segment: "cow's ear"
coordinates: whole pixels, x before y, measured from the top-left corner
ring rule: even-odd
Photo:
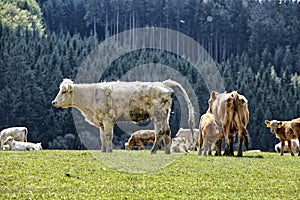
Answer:
[[[270,127],[270,121],[269,120],[265,120],[265,123],[268,128]]]
[[[68,84],[68,92],[72,92],[74,88],[73,89],[73,84]]]
[[[279,122],[277,126],[277,128],[281,128],[282,126],[282,122]]]

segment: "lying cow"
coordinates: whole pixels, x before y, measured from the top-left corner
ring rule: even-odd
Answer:
[[[145,149],[145,144],[153,144],[155,140],[155,130],[140,130],[131,134],[131,136],[125,144],[125,148],[126,150],[130,150],[135,146],[139,148],[137,149]]]
[[[42,150],[42,148],[41,143],[37,143],[25,142],[15,141],[13,137],[12,136],[8,136],[4,143],[4,145],[8,146],[8,149],[5,150]]]
[[[1,150],[3,148],[3,144],[4,142],[7,138],[9,136],[13,137],[15,141],[18,141],[27,142],[27,135],[28,131],[26,127],[11,127],[9,128],[3,129],[0,133],[0,146]]]
[[[225,92],[220,94],[213,91],[208,102],[209,103],[209,107],[207,111],[208,112],[213,114],[218,125],[221,129],[221,133],[220,138],[216,143],[217,155],[221,155],[221,149],[222,139],[225,138],[226,142],[225,150],[223,155],[229,155],[234,156],[233,146],[235,138],[236,132],[238,132],[238,143],[239,143],[237,156],[242,156],[242,146],[243,140],[247,149],[248,149],[249,140],[249,136],[248,132],[246,128],[249,121],[249,117],[248,102],[244,96],[239,94],[235,91],[229,93]]]
[[[216,122],[213,114],[209,113],[206,113],[201,116],[199,125],[200,135],[199,144],[198,155],[202,155],[202,146],[204,149],[203,155],[207,155],[207,151],[208,151],[208,155],[211,155],[211,152],[216,142],[220,137],[220,130]]]
[[[294,156],[294,153],[292,148],[292,144],[291,140],[294,139],[298,139],[298,140],[300,144],[300,118],[298,118],[290,121],[266,120],[265,121],[266,126],[269,128],[270,128],[270,132],[275,134],[278,139],[279,137],[279,139],[281,143],[281,150],[280,155],[283,155],[284,153],[285,145],[285,141],[287,141],[288,145],[290,151],[292,156]],[[300,152],[298,154],[300,157]]]
[[[166,154],[170,153],[171,140],[169,122],[170,111],[174,92],[171,87],[177,87],[183,95],[187,103],[189,111],[189,124],[192,132],[194,124],[193,106],[184,88],[178,83],[172,80],[168,80],[161,82],[123,82],[119,81],[115,82],[106,82],[90,84],[75,84],[69,79],[64,79],[60,86],[60,90],[52,104],[56,108],[62,108],[75,107],[81,111],[87,121],[93,125],[100,128],[101,150],[103,152],[112,152],[113,127],[116,121],[132,121],[136,123],[151,119],[154,125],[156,134],[154,144],[151,150],[152,155],[156,153],[160,143],[164,140]]]
[[[188,145],[186,139],[183,137],[175,137],[177,138],[173,138],[172,141],[171,148],[171,152],[178,153],[180,153],[189,152]]]
[[[180,128],[175,136],[175,138],[178,137],[184,137],[186,140],[187,146],[189,150],[194,149],[194,148],[199,146],[199,129],[194,129],[194,133],[192,133],[190,129],[186,129]],[[194,138],[193,136],[194,134]]]
[[[299,141],[297,140],[291,140],[292,146],[293,153],[294,152],[299,153],[300,151],[299,145]],[[281,143],[279,143],[274,146],[276,147],[274,147],[276,152],[280,153],[281,151]],[[286,141],[285,140],[284,152],[289,152],[288,146],[288,142]]]

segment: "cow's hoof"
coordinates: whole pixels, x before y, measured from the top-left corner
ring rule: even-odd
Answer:
[[[151,154],[156,154],[158,152],[156,151],[151,151]]]
[[[241,154],[237,154],[237,157],[243,157],[243,155]]]

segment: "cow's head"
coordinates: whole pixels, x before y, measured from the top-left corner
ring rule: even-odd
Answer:
[[[8,136],[4,142],[3,145],[7,145],[11,146],[11,145],[14,140],[15,139],[11,136]]]
[[[74,90],[73,82],[69,79],[64,79],[61,84],[60,87],[60,89],[56,97],[52,102],[52,105],[57,108],[66,108],[72,106],[72,98],[73,88]]]
[[[212,113],[212,105],[215,100],[219,94],[218,92],[214,91],[212,91],[210,97],[210,99],[208,101],[209,107],[207,111],[208,112]]]
[[[186,139],[183,137],[177,137],[172,139],[172,143],[177,145],[178,146],[182,145],[186,143]]]
[[[280,121],[275,120],[269,121],[270,120],[265,120],[265,123],[268,128],[270,128],[270,131],[271,133],[275,133],[277,129],[282,127],[282,122]]]

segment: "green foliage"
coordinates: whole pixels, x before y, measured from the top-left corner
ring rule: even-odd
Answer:
[[[41,11],[39,6],[35,0],[1,0],[0,3],[0,20],[2,24],[11,28],[15,30],[19,28],[24,31],[28,30],[34,32],[32,31],[37,31],[40,35],[43,34],[44,29],[43,28]]]
[[[0,152],[1,159],[0,164],[1,172],[0,195],[1,199],[299,199],[299,179],[296,178],[299,173],[297,166],[299,162],[299,157],[287,155],[281,156],[276,153],[245,153],[245,158],[229,157],[200,157],[194,152],[179,155],[170,165],[159,167],[156,171],[136,173],[127,170],[123,171],[117,166],[110,164],[101,159],[95,159],[88,151],[45,151],[28,151],[24,152],[4,151]],[[141,167],[160,165],[158,161],[169,159],[171,155],[164,155],[162,151],[155,155],[150,155],[150,151],[116,151],[111,154],[105,154],[106,160],[115,160],[119,163],[123,163],[123,167],[134,165]],[[157,160],[151,163],[145,162],[136,163],[133,159],[138,155],[141,160]],[[134,164],[127,161],[130,156]]]

